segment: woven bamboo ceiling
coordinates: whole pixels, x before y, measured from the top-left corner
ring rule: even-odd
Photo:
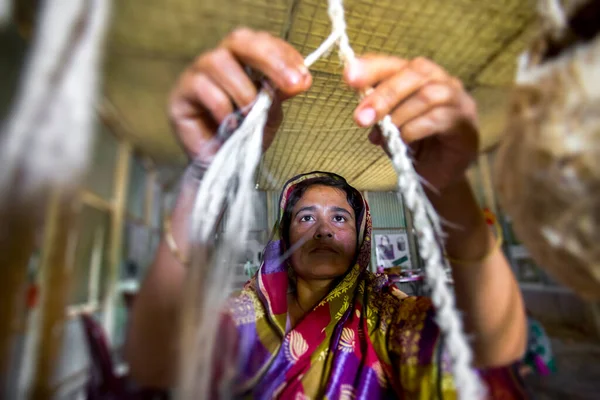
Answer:
[[[305,56],[315,49],[330,32],[325,0],[129,0],[114,2],[114,16],[108,42],[108,55],[105,94],[136,146],[159,162],[183,162],[183,157],[166,120],[166,101],[169,90],[184,67],[201,52],[215,46],[223,36],[237,26],[244,25],[283,37]],[[478,0],[346,0],[345,4],[349,36],[356,53],[383,52],[407,58],[422,56],[432,59],[463,80],[478,102],[484,147],[494,143],[502,128],[506,91],[513,79],[515,59],[531,36],[534,17],[534,6],[527,0],[482,1]],[[285,180],[298,173],[314,170],[326,170],[339,173],[360,189],[386,190],[395,188],[395,175],[384,153],[367,142],[366,132],[354,126],[351,117],[357,98],[341,81],[341,70],[336,53],[324,60],[317,62],[312,69],[314,83],[311,91],[288,102],[284,106],[285,120],[275,142],[264,157],[259,182],[261,189],[278,189]]]

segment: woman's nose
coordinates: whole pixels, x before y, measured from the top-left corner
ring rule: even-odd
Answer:
[[[333,236],[333,231],[329,225],[325,223],[319,223],[315,232],[314,237],[315,239],[319,239],[332,238]]]

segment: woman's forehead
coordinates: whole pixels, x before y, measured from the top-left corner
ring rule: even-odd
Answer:
[[[348,207],[349,205],[347,198],[346,193],[341,189],[323,185],[315,185],[308,187],[293,209],[312,204],[319,205],[332,205]]]

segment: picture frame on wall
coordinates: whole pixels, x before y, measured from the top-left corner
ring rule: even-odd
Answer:
[[[412,263],[407,232],[398,232],[396,233],[387,233],[375,234],[374,236],[377,267],[383,267],[384,269],[396,267],[400,267],[402,269],[412,269]]]

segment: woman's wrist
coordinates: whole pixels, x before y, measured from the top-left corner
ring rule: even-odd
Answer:
[[[165,241],[171,252],[181,264],[186,264],[187,256],[189,249],[189,222],[191,213],[192,213],[197,192],[201,182],[210,164],[196,160],[189,164],[183,174],[180,185],[179,193],[175,205],[170,214],[166,216],[165,227]]]
[[[191,162],[186,169],[183,175],[182,185],[191,184],[195,184],[199,185],[203,178],[211,163],[203,161],[199,159],[196,159]]]
[[[469,183],[465,176],[439,193],[427,191],[428,196],[432,204],[442,219],[448,221],[449,225],[445,227],[446,238],[445,247],[447,255],[452,258],[464,260],[479,260],[486,256],[493,246],[493,238],[487,226],[481,209],[475,198]]]

